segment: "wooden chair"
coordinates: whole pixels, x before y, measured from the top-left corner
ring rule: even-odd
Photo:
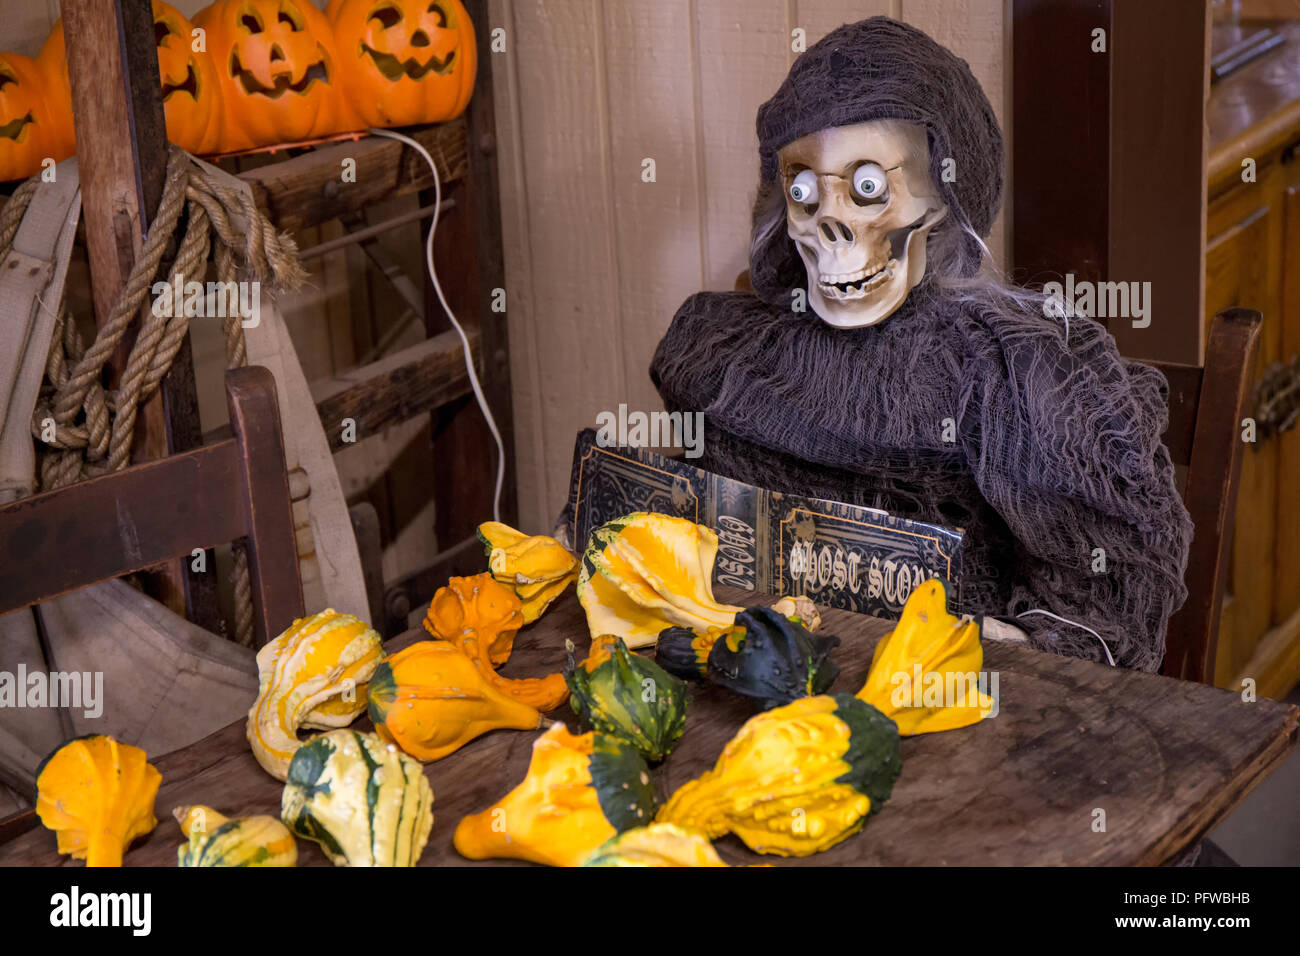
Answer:
[[[233,438],[0,506],[0,615],[83,587],[240,538],[246,538],[257,643],[260,647],[304,612],[274,378],[266,368],[255,366],[228,371],[225,384]]]
[[[304,608],[274,378],[266,367],[250,366],[226,373],[227,402],[233,437],[203,447],[0,506],[0,615],[77,589],[235,539],[246,538],[258,647],[304,613]],[[0,845],[38,825],[34,811],[26,809],[0,821]]]
[[[1249,413],[1261,315],[1255,310],[1233,308],[1217,314],[1211,323],[1204,367],[1155,362],[1144,363],[1160,370],[1169,382],[1169,424],[1163,438],[1175,466],[1186,469],[1182,497],[1194,523],[1194,538],[1185,575],[1188,597],[1182,608],[1170,618],[1162,674],[1212,685],[1220,617],[1226,587],[1244,442],[1241,438],[1242,421]],[[752,290],[747,269],[739,274],[734,285],[737,291]]]
[[[1194,535],[1185,576],[1188,596],[1182,608],[1169,618],[1163,674],[1213,685],[1220,616],[1226,588],[1244,443],[1242,439],[1243,420],[1251,413],[1252,379],[1258,347],[1261,313],[1234,307],[1216,315],[1211,323],[1203,367],[1151,362],[1169,380],[1169,425],[1163,437],[1174,464],[1187,467],[1182,497],[1193,521]]]

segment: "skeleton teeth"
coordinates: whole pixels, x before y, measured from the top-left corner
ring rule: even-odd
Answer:
[[[822,276],[819,284],[820,290],[825,297],[841,301],[861,298],[894,276],[897,266],[897,260],[891,259],[884,267],[869,276],[868,271],[864,269],[852,274]],[[848,284],[848,288],[839,288],[843,284]]]

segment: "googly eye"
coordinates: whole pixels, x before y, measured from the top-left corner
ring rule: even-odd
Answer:
[[[816,175],[811,169],[806,169],[797,174],[789,189],[789,194],[792,200],[798,203],[809,204],[817,202],[818,198],[817,180]]]
[[[863,163],[854,170],[852,178],[853,189],[859,197],[872,200],[881,198],[887,192],[887,181],[885,171],[878,165],[874,163]]]

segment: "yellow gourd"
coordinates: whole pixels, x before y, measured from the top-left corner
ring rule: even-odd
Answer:
[[[509,588],[497,582],[489,572],[469,577],[451,577],[447,586],[436,591],[423,625],[433,636],[451,643],[474,662],[484,680],[502,694],[542,712],[554,711],[568,700],[569,691],[562,671],[540,678],[511,679],[500,675],[494,670],[507,660],[512,650],[514,635],[523,622],[519,599]]]
[[[730,627],[741,608],[719,603],[713,598],[711,581],[719,540],[712,530],[684,519],[638,511],[611,522],[594,531],[583,557],[577,588],[592,638],[608,633],[622,638],[631,649],[653,645],[662,630],[676,625],[700,633],[719,633]]]
[[[993,698],[979,690],[978,683],[983,664],[978,621],[964,622],[947,612],[945,586],[936,578],[920,584],[908,598],[896,628],[877,643],[865,685],[856,695],[894,720],[903,736],[961,728],[978,722],[993,713]]]
[[[258,652],[259,694],[247,717],[246,737],[259,764],[276,779],[285,780],[292,757],[303,742],[298,738],[299,728],[332,729],[347,726],[366,708],[366,685],[383,655],[381,636],[356,617],[328,609],[313,616],[297,620]]]
[[[555,866],[578,866],[617,833],[652,821],[656,799],[645,762],[631,746],[599,733],[574,735],[558,723],[535,741],[527,776],[515,789],[483,812],[463,818],[452,837],[456,850],[468,859],[514,858]]]
[[[433,791],[419,763],[376,735],[342,728],[319,735],[299,748],[292,761],[281,799],[281,819],[295,835],[315,841],[336,866],[371,867],[411,867],[417,864],[433,827]]]
[[[755,852],[802,857],[827,849],[859,831],[868,816],[887,800],[901,768],[898,734],[893,722],[859,699],[845,695],[805,697],[751,718],[727,744],[712,770],[680,787],[662,808],[655,821],[700,830],[712,839],[733,832]]]
[[[540,617],[555,598],[559,597],[578,575],[578,559],[554,538],[542,535],[528,536],[505,524],[493,521],[480,524],[477,535],[486,547],[490,571],[495,580],[513,590],[520,601],[524,624],[532,623]]]
[[[381,662],[370,680],[367,705],[377,733],[421,761],[439,760],[482,734],[501,728],[525,730],[538,728],[542,720],[540,712],[501,693],[483,678],[472,660],[447,641],[424,641],[415,643]]]
[[[632,829],[611,839],[582,864],[586,867],[726,867],[707,837],[698,830],[689,830],[670,824],[656,823]]]
[[[293,836],[281,821],[271,816],[262,815],[231,819],[206,806],[175,807],[173,814],[188,842],[178,847],[178,867],[294,867],[297,860],[297,847]]]
[[[150,832],[157,824],[153,809],[161,777],[140,748],[120,743],[110,736],[92,735],[69,740],[54,751],[38,768],[36,812],[42,823],[56,833],[58,852],[86,861],[87,867],[121,867],[124,852],[134,839]]]

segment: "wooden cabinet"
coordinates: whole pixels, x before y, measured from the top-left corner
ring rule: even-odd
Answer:
[[[1207,112],[1210,133],[1206,260],[1205,320],[1231,305],[1258,309],[1262,314],[1259,372],[1300,352],[1300,24],[1283,25],[1287,46],[1213,86]],[[1300,426],[1278,434],[1260,435],[1244,456],[1230,572],[1222,617],[1215,671],[1216,684],[1237,688],[1244,677],[1254,678],[1260,695],[1282,696],[1300,680]]]

